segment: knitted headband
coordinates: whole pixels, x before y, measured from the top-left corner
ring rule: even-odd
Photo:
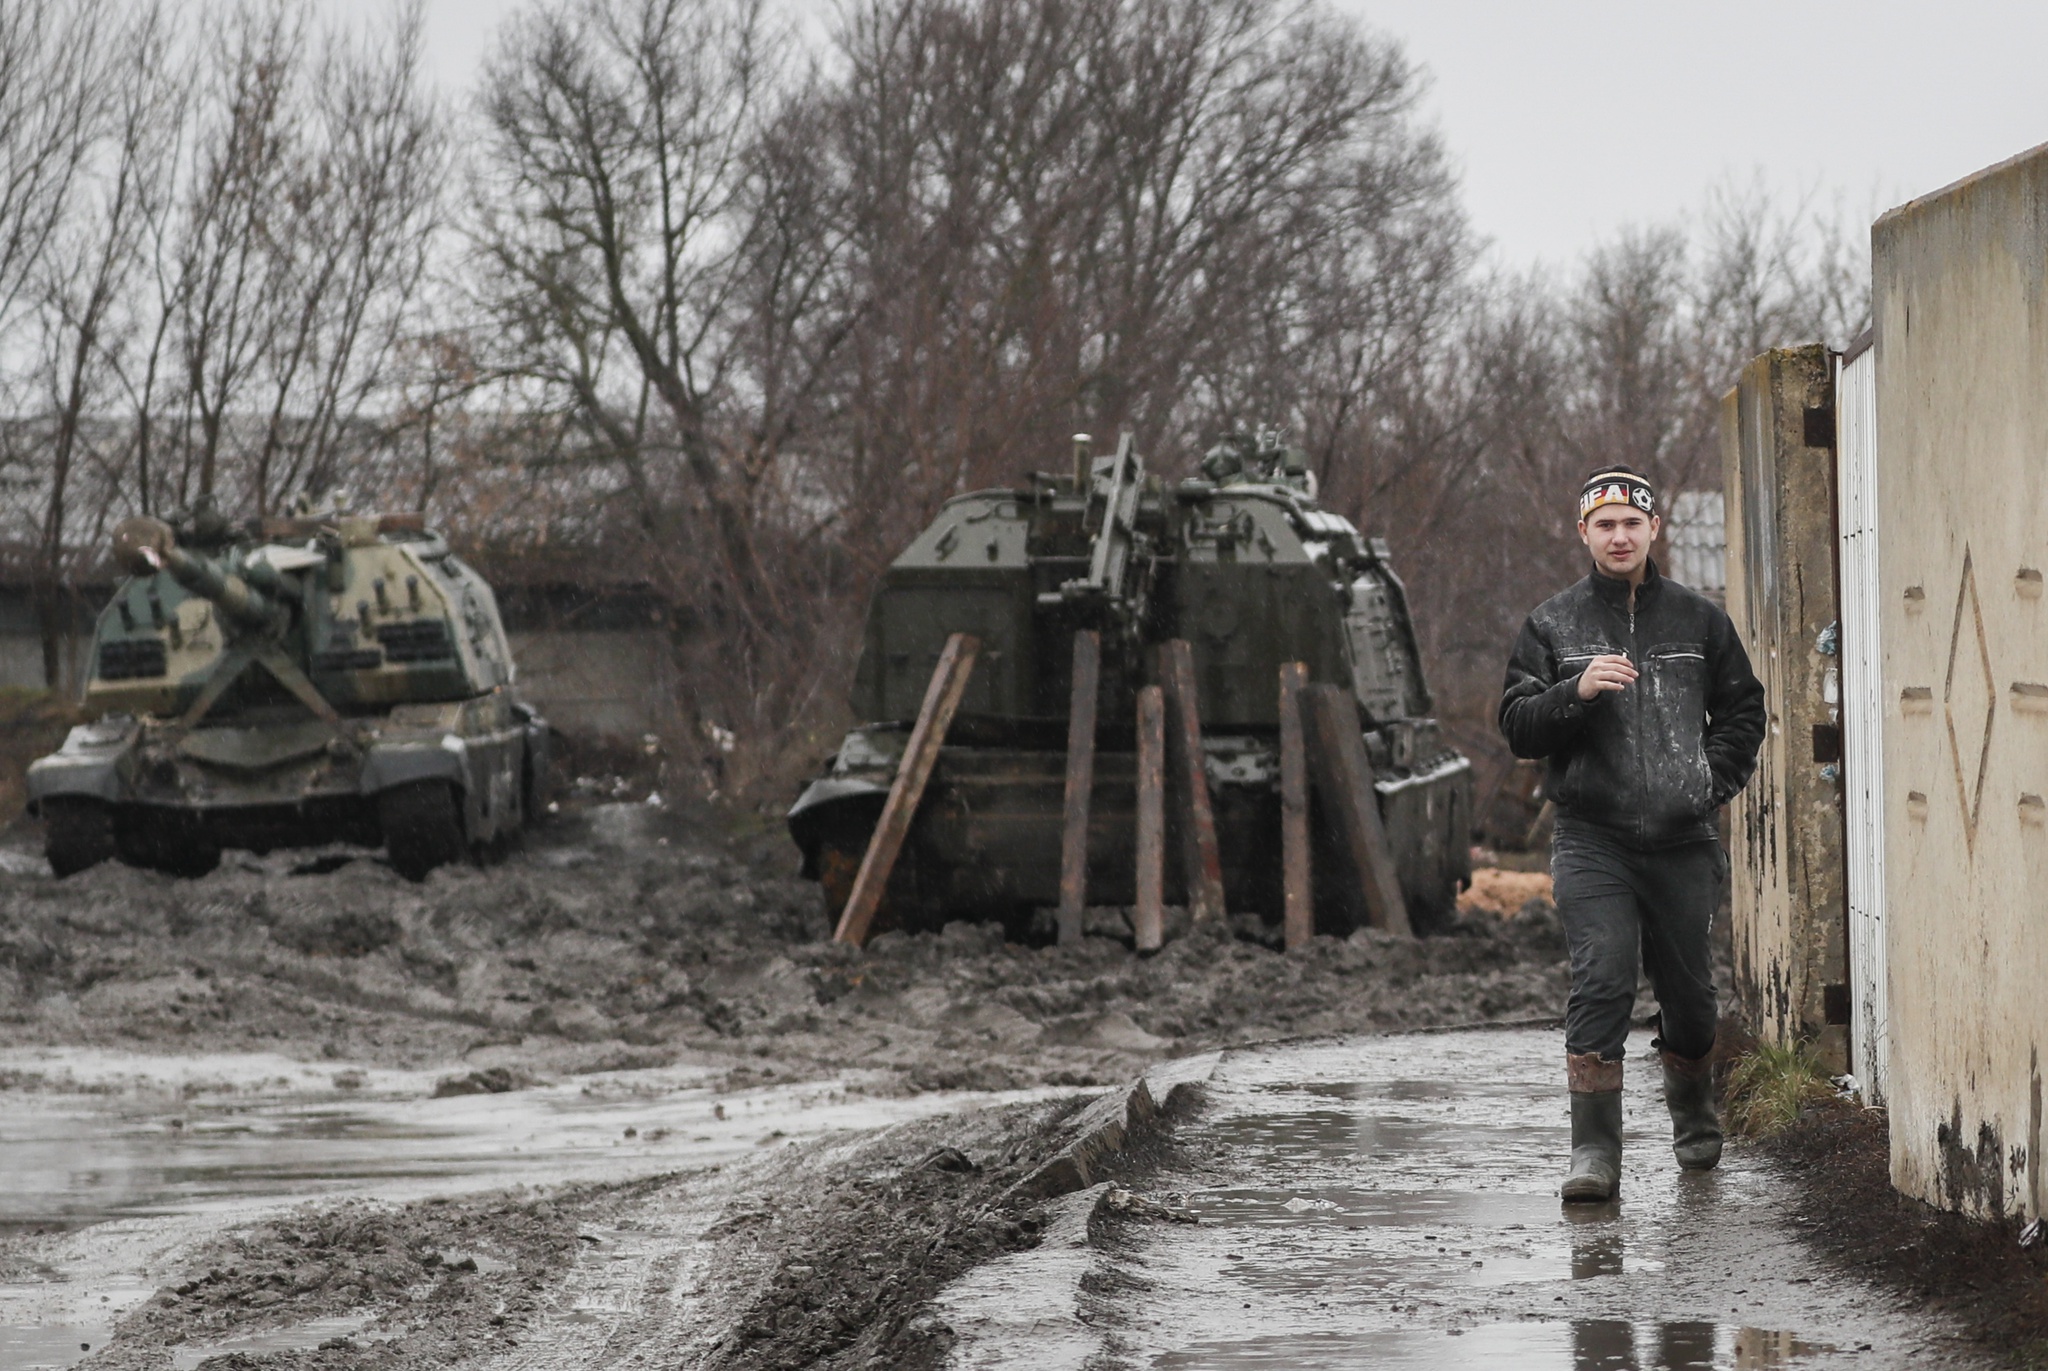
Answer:
[[[1579,503],[1579,517],[1583,520],[1599,507],[1610,505],[1631,505],[1647,516],[1655,515],[1655,498],[1653,489],[1646,479],[1632,472],[1611,471],[1597,474],[1590,478],[1582,490]]]

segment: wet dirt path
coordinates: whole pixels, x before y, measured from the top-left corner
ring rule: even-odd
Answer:
[[[391,1203],[525,1186],[624,1181],[664,1173],[729,1174],[698,1197],[711,1216],[743,1188],[747,1165],[781,1148],[829,1137],[857,1138],[903,1122],[1061,1093],[1051,1090],[878,1096],[879,1072],[856,1072],[758,1089],[728,1089],[722,1069],[686,1066],[596,1074],[507,1092],[434,1097],[437,1074],[338,1062],[309,1063],[274,1054],[159,1055],[82,1048],[0,1050],[0,1074],[39,1079],[42,1089],[13,1097],[0,1128],[0,1233],[45,1235],[14,1247],[0,1276],[0,1371],[71,1366],[107,1341],[117,1320],[157,1291],[196,1243],[301,1203],[364,1196]],[[310,1347],[370,1320],[316,1320],[224,1343],[223,1351]],[[600,1272],[617,1257],[605,1247]]]
[[[1238,1368],[1515,1368],[1519,1371],[1706,1371],[1710,1368],[1976,1366],[1949,1348],[1944,1329],[1898,1312],[1878,1291],[1820,1265],[1780,1216],[1784,1183],[1738,1146],[1712,1174],[1683,1174],[1674,1163],[1647,1033],[1630,1040],[1624,1191],[1617,1205],[1562,1207],[1554,1190],[1569,1143],[1557,1032],[1513,1030],[1326,1041],[1225,1053],[1198,1112],[1176,1129],[1176,1160],[1141,1184],[1147,1195],[1190,1210],[1200,1223],[1095,1221],[1093,1271],[1078,1311],[1102,1341],[1090,1365],[1234,1371]]]

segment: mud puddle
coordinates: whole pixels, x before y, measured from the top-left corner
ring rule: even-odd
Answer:
[[[1124,1291],[1099,1301],[1125,1365],[1185,1368],[1496,1367],[1560,1371],[1919,1366],[1936,1329],[1896,1313],[1880,1293],[1816,1264],[1791,1241],[1777,1179],[1737,1146],[1714,1174],[1681,1173],[1674,1161],[1647,1033],[1630,1042],[1626,1174],[1619,1204],[1563,1208],[1554,1190],[1569,1144],[1557,1033],[1520,1031],[1361,1039],[1226,1053],[1200,1115],[1177,1130],[1184,1161],[1145,1184],[1200,1219],[1197,1225],[1124,1225],[1108,1243]]]
[[[0,1055],[0,1071],[24,1072],[28,1061],[57,1087],[13,1096],[0,1135],[0,1225],[69,1227],[114,1218],[203,1212],[264,1201],[336,1196],[373,1189],[385,1199],[711,1165],[771,1144],[840,1131],[864,1131],[966,1107],[1048,1097],[1061,1091],[937,1092],[878,1099],[866,1091],[882,1082],[869,1072],[749,1090],[721,1090],[722,1070],[673,1068],[607,1074],[507,1091],[436,1098],[446,1073],[391,1071],[264,1057],[160,1058],[87,1050]]]
[[[1276,1344],[1210,1346],[1166,1355],[1152,1364],[1164,1371],[1235,1371],[1239,1368],[1372,1369],[1376,1371],[1497,1371],[1501,1368],[1569,1368],[1573,1371],[1756,1371],[1823,1364],[1812,1359],[1835,1349],[1815,1347],[1779,1333],[1699,1322],[1635,1323],[1621,1320],[1589,1320],[1570,1323],[1503,1323],[1456,1330],[1391,1331],[1354,1337],[1326,1335]]]
[[[0,1133],[0,1231],[28,1241],[35,1258],[12,1257],[0,1272],[0,1368],[71,1366],[105,1341],[118,1318],[153,1294],[173,1252],[212,1231],[294,1203],[368,1195],[387,1200],[706,1169],[826,1135],[866,1132],[909,1120],[1063,1092],[938,1092],[882,1099],[865,1093],[887,1079],[858,1072],[802,1083],[729,1090],[722,1069],[678,1067],[601,1074],[497,1093],[434,1097],[449,1075],[251,1054],[163,1057],[86,1048],[0,1052],[0,1073],[16,1084]],[[265,1331],[263,1345],[217,1347],[206,1354],[312,1347],[344,1333],[317,1321],[302,1328]]]

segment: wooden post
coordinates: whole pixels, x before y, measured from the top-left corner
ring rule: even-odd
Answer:
[[[1177,820],[1180,831],[1184,877],[1191,920],[1198,924],[1225,918],[1225,898],[1212,801],[1206,779],[1192,647],[1186,639],[1173,639],[1162,645],[1161,662],[1165,704],[1169,715],[1168,744]]]
[[[1340,846],[1362,891],[1368,924],[1384,930],[1412,937],[1412,929],[1378,807],[1370,761],[1366,754],[1356,702],[1349,692],[1333,684],[1308,685],[1303,693],[1311,735],[1308,750],[1316,791],[1334,820]]]
[[[1306,683],[1306,665],[1292,661],[1279,667],[1280,784],[1285,946],[1290,950],[1308,943],[1313,934],[1313,892],[1310,847],[1307,766],[1300,695]]]
[[[1088,840],[1096,737],[1101,638],[1096,631],[1080,630],[1074,636],[1070,712],[1061,855],[1060,900],[1057,912],[1058,939],[1061,944],[1076,943],[1081,938],[1086,897]]]
[[[885,806],[871,838],[835,934],[836,941],[860,945],[864,943],[948,729],[963,696],[979,649],[979,639],[971,635],[951,634],[935,668]]]
[[[1137,774],[1136,903],[1133,920],[1137,951],[1155,952],[1162,947],[1164,928],[1163,891],[1164,831],[1164,706],[1162,689],[1156,685],[1140,689],[1137,699]]]

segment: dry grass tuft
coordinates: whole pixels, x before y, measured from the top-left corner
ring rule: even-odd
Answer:
[[[1808,1106],[1833,1100],[1834,1092],[1829,1074],[1809,1045],[1803,1043],[1788,1047],[1761,1044],[1734,1060],[1726,1084],[1727,1117],[1734,1131],[1749,1137],[1768,1137],[1794,1125]]]

